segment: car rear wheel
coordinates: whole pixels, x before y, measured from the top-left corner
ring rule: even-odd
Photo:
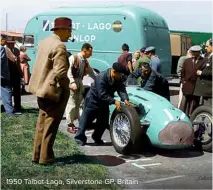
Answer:
[[[131,106],[122,105],[120,111],[114,110],[111,117],[110,126],[110,134],[112,143],[116,151],[121,154],[128,154],[132,153],[135,149],[137,149],[140,144],[140,140],[142,137],[142,131],[139,116],[135,108]]]
[[[199,138],[200,138],[200,145],[202,149],[203,150],[208,152],[212,152],[212,120],[213,122],[212,113],[212,108],[208,106],[203,105],[195,109],[190,118],[192,122],[203,122],[205,128],[203,133],[201,134]]]

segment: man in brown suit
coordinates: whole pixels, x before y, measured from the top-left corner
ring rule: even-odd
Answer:
[[[45,39],[40,41],[38,48],[37,57],[29,84],[29,91],[37,96],[37,100],[39,108],[39,114],[36,127],[36,132],[34,142],[32,161],[33,163],[37,163],[47,165],[54,163],[54,157],[53,146],[56,136],[59,125],[64,113],[69,96],[69,80],[67,76],[67,72],[69,67],[69,63],[66,54],[66,48],[63,42],[67,42],[71,36],[72,28],[72,20],[68,18],[63,17],[55,19],[54,24],[54,28],[52,28],[53,34]]]
[[[181,83],[183,84],[182,89],[182,90],[184,97],[183,97],[181,102],[180,109],[184,112],[189,116],[190,116],[196,107],[199,103],[200,97],[192,95],[194,94],[194,90],[196,83],[196,81],[198,77],[196,73],[202,66],[203,64],[203,59],[200,55],[201,51],[201,47],[196,45],[191,47],[190,50],[192,53],[192,57],[187,59],[184,61],[181,73]]]

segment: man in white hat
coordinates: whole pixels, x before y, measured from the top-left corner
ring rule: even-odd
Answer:
[[[196,96],[193,95],[196,82],[196,81],[198,77],[196,73],[202,66],[203,64],[203,59],[201,56],[201,47],[197,45],[196,45],[194,46],[193,46],[189,49],[192,53],[192,57],[185,60],[183,64],[183,67],[181,73],[181,83],[183,84],[182,89],[182,90],[184,97],[183,97],[181,102],[180,109],[184,112],[189,116],[190,116],[193,111],[199,103],[200,97]]]

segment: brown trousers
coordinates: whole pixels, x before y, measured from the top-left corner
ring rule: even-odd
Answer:
[[[34,140],[33,153],[32,160],[43,164],[53,162],[54,160],[54,156],[53,147],[57,132],[65,110],[69,96],[69,91],[65,91],[67,92],[62,93],[61,97],[58,103],[51,100],[43,98],[37,98],[37,100],[39,108],[39,114],[36,126],[36,131]]]

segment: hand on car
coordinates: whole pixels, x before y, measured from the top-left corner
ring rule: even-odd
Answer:
[[[78,90],[77,89],[77,87],[76,83],[71,83],[69,86],[70,89],[74,91]]]
[[[119,101],[115,101],[116,108],[119,112],[121,108],[121,103]]]
[[[127,100],[125,100],[125,104],[129,106],[131,105],[129,101]]]

